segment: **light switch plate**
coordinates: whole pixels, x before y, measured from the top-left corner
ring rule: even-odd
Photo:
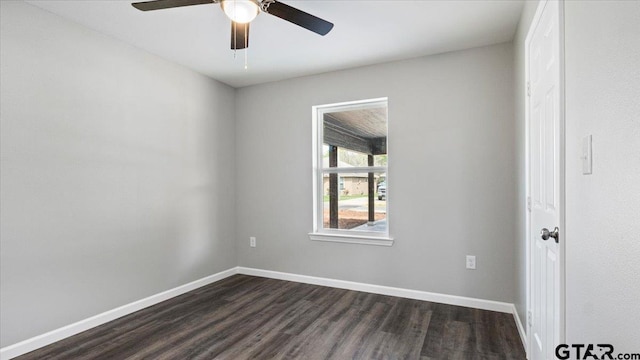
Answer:
[[[476,256],[474,255],[467,255],[466,258],[466,269],[472,269],[472,270],[476,269]]]
[[[587,175],[588,174],[592,174],[592,135],[587,135],[589,136],[584,137],[582,143],[582,162],[583,174]]]

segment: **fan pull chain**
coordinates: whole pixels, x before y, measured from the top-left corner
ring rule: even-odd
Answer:
[[[234,52],[233,56],[234,60],[236,59],[237,55],[237,46],[235,46],[236,43],[237,45],[237,24],[236,24],[232,22],[233,38],[235,39],[233,40],[234,46],[233,52]]]
[[[245,72],[248,68],[248,38],[247,33],[248,35],[248,30],[249,24],[245,24],[245,34],[244,38],[245,52],[245,61],[244,66]]]

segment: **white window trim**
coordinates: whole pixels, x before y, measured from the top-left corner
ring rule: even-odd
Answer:
[[[314,241],[320,241],[342,243],[361,244],[365,245],[388,246],[392,246],[394,242],[393,238],[386,237],[349,234],[346,235],[342,233],[341,234],[319,233],[309,233],[309,238]]]
[[[388,164],[384,167],[358,167],[346,169],[322,169],[322,152],[318,149],[322,141],[323,131],[320,125],[323,117],[318,114],[323,114],[329,110],[338,107],[342,110],[354,110],[368,108],[377,103],[384,103],[388,106],[388,98],[381,98],[312,106],[312,133],[313,158],[312,165],[313,207],[313,231],[308,234],[310,239],[316,241],[382,246],[393,246],[394,240],[389,234],[390,225],[389,218],[389,198],[388,194],[389,188]],[[368,172],[386,172],[387,194],[386,198],[387,212],[387,227],[385,232],[358,231],[333,229],[326,229],[321,226],[323,219],[323,195],[322,178],[323,172],[335,173],[348,172],[364,170]],[[387,138],[387,148],[390,146]]]

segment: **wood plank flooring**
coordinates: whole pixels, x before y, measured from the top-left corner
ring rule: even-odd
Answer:
[[[310,359],[461,359],[526,359],[512,315],[489,311],[332,288],[242,275],[236,275],[110,322],[17,358],[21,360],[36,359]]]

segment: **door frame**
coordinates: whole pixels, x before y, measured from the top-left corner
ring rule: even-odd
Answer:
[[[527,343],[526,350],[527,358],[531,356],[532,337],[530,325],[531,321],[532,287],[531,248],[533,244],[531,237],[531,213],[530,201],[531,197],[530,164],[530,122],[529,109],[530,105],[529,86],[529,48],[535,26],[539,23],[545,6],[558,6],[559,28],[558,34],[559,38],[559,140],[559,222],[558,226],[560,230],[559,254],[558,258],[559,264],[559,315],[556,320],[558,326],[560,343],[566,342],[566,321],[565,317],[566,311],[565,297],[566,291],[566,277],[565,266],[567,233],[565,211],[566,207],[565,184],[566,161],[565,104],[565,71],[564,0],[540,0],[525,39],[525,64],[524,68],[525,74],[525,89],[524,93],[525,101],[525,167],[526,197],[525,202],[526,260],[526,323],[525,327]]]

